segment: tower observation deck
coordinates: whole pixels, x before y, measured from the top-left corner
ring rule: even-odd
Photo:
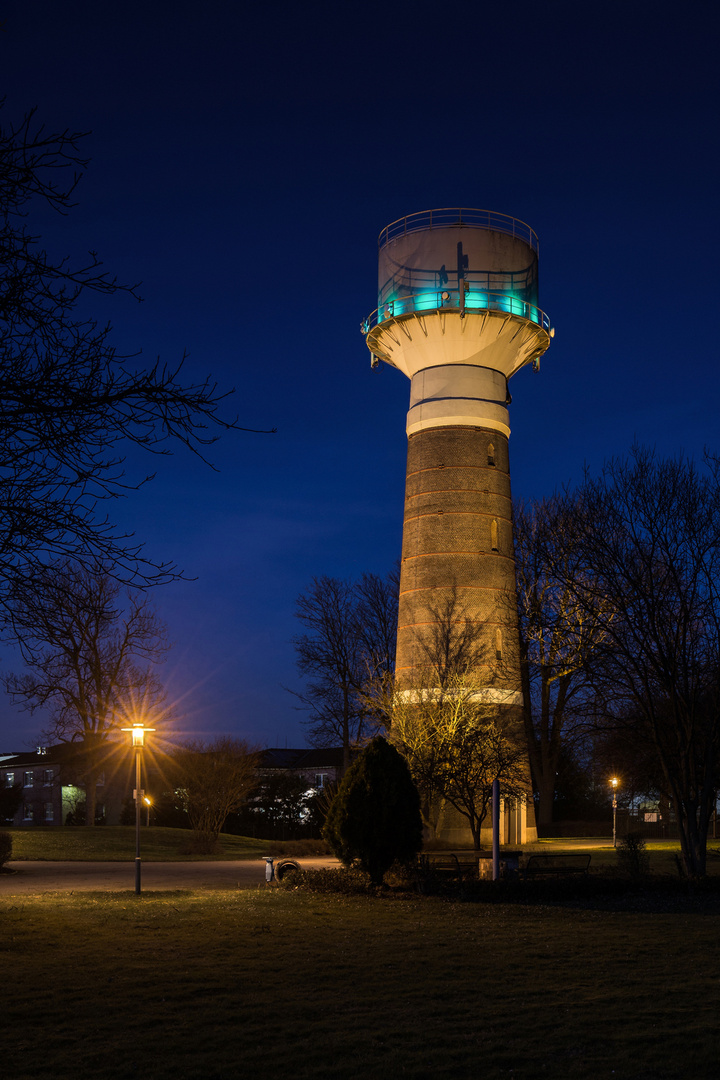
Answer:
[[[361,326],[374,362],[382,361],[401,371],[412,381],[407,419],[408,453],[396,665],[396,689],[400,693],[434,692],[432,654],[449,618],[460,635],[472,627],[477,644],[473,670],[462,675],[471,681],[474,699],[502,713],[505,722],[521,731],[523,701],[520,675],[508,441],[510,432],[508,379],[522,367],[539,359],[549,346],[553,332],[547,315],[538,307],[538,239],[531,227],[511,217],[483,210],[452,208],[414,213],[387,226],[379,236],[378,306]],[[534,831],[526,821],[524,839]]]

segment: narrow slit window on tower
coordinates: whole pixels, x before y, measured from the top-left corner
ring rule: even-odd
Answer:
[[[487,460],[488,466],[495,466],[495,451],[493,443],[489,443],[487,451]]]
[[[496,636],[496,659],[501,661],[502,657],[502,630],[497,628],[495,638]]]
[[[490,530],[491,538],[491,549],[494,553],[498,551],[498,522],[494,518],[491,522]]]

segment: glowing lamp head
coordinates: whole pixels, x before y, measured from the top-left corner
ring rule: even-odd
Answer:
[[[140,748],[144,746],[144,737],[146,732],[151,732],[156,729],[146,728],[141,724],[135,724],[130,728],[124,728],[120,730],[131,732],[132,746]]]
[[[613,788],[613,789],[617,789],[619,782],[618,778],[614,776],[611,780],[611,784]]]

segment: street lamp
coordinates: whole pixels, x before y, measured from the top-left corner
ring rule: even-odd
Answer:
[[[612,803],[613,811],[613,847],[615,848],[617,845],[616,841],[617,837],[616,827],[617,815],[617,789],[619,781],[617,777],[613,777],[610,782],[613,790],[613,799]]]
[[[146,732],[154,731],[155,729],[147,728],[140,724],[135,724],[130,728],[121,729],[131,733],[132,745],[135,750],[135,788],[133,794],[136,810],[136,846],[135,869],[135,892],[138,896],[141,892],[140,828],[141,814],[141,803],[143,799],[144,793],[141,789],[141,758],[144,745],[144,737]]]
[[[143,795],[143,801],[147,809],[146,814],[146,826],[149,827],[150,821],[150,810],[152,803],[151,799],[147,796]]]

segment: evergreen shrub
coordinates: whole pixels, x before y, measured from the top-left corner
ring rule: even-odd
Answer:
[[[11,859],[12,855],[13,842],[11,834],[4,832],[0,832],[0,869],[3,869],[5,863]]]
[[[347,866],[356,864],[369,875],[373,885],[382,884],[385,873],[396,862],[408,864],[422,848],[422,826],[419,795],[404,758],[380,735],[371,741],[348,770],[328,811],[323,834],[338,858]]]

